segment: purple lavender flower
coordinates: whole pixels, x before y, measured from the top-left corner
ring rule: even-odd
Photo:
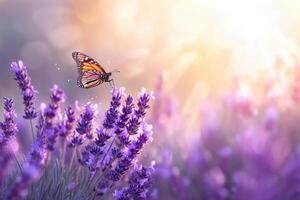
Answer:
[[[95,143],[100,147],[101,147],[105,146],[105,142],[110,138],[110,135],[106,133],[105,129],[103,128],[99,128],[96,130],[97,136],[97,140],[96,138]]]
[[[144,118],[146,113],[146,109],[149,108],[149,104],[148,106],[149,101],[152,96],[152,94],[147,94],[144,88],[142,91],[138,96],[138,108],[132,115],[133,107],[133,98],[130,96],[127,97],[125,102],[125,106],[123,107],[122,112],[115,126],[115,134],[117,135],[118,139],[118,145],[117,143],[118,148],[112,148],[112,156],[106,165],[108,165],[109,166],[113,163],[116,158],[120,158],[122,156],[119,156],[122,149],[126,146],[130,145],[131,141],[130,139],[130,135],[136,135],[141,124]],[[131,114],[131,119],[130,117]],[[127,128],[126,130],[124,129]]]
[[[14,119],[16,116],[16,114],[12,107],[13,107],[13,99],[5,98],[4,99],[3,103],[4,109],[3,115],[4,117],[4,122],[0,122],[0,126],[3,132],[2,139],[0,142],[0,144],[5,144],[9,139],[12,136],[18,131],[17,126],[14,121]]]
[[[43,113],[44,117],[44,124],[43,133],[46,138],[46,143],[48,150],[53,150],[56,139],[58,135],[58,127],[54,127],[54,119],[58,116],[59,108],[60,104],[65,101],[65,96],[63,90],[62,90],[56,85],[55,84],[51,90],[50,100],[51,99],[50,103],[45,108]]]
[[[117,122],[116,123],[115,133],[118,135],[120,135],[124,130],[131,114],[133,109],[133,100],[132,96],[129,95],[126,99],[125,101],[125,105],[122,109],[122,113],[119,118]]]
[[[98,168],[97,163],[94,162],[98,159],[94,159],[96,158],[99,158],[103,153],[103,152],[102,148],[95,144],[95,143],[91,143],[87,145],[81,153],[78,160],[81,165],[86,166],[87,166],[91,174],[94,175],[96,171]]]
[[[112,91],[112,99],[110,104],[110,108],[107,111],[105,115],[105,118],[103,123],[103,127],[106,129],[111,129],[113,128],[115,123],[118,118],[119,114],[119,107],[121,104],[120,102],[124,92],[124,88],[120,88],[120,90],[118,90],[114,87]]]
[[[43,104],[41,106],[41,113],[39,119],[38,125],[36,126],[37,134],[37,138],[33,144],[32,149],[26,162],[24,166],[22,174],[18,177],[9,194],[7,199],[19,199],[23,198],[27,196],[28,188],[32,183],[38,180],[44,167],[47,154],[47,150],[53,150],[56,137],[57,137],[57,131],[55,127],[55,120],[58,115],[60,103],[64,101],[64,92],[56,85],[51,89],[50,102],[47,106]]]
[[[138,110],[135,111],[135,115],[139,118],[143,118],[146,114],[145,110],[149,108],[150,106],[148,104],[150,99],[154,97],[152,91],[149,95],[149,93],[146,93],[146,89],[144,87],[141,91],[141,92],[138,96],[138,101],[137,106],[138,104]]]
[[[141,92],[138,97],[138,104],[137,102],[138,108],[139,109],[135,110],[134,115],[129,121],[129,123],[127,127],[127,131],[129,135],[133,135],[137,134],[138,128],[146,114],[146,109],[150,108],[149,107],[148,103],[149,103],[150,98],[153,98],[153,94],[151,93],[149,94],[145,92],[147,91],[143,88]]]
[[[96,138],[95,142],[98,146],[102,147],[104,146],[106,141],[110,139],[112,135],[108,133],[108,130],[113,128],[115,124],[118,119],[120,113],[119,112],[119,108],[121,104],[121,99],[123,95],[124,97],[124,88],[121,88],[118,90],[114,87],[112,91],[112,99],[110,103],[110,108],[106,111],[105,116],[103,123],[103,125],[96,130],[97,136],[97,140]]]
[[[150,125],[145,122],[144,122],[140,125],[142,125],[142,132],[139,136],[137,140],[131,142],[130,146],[128,147],[129,153],[128,151],[128,156],[129,156],[133,159],[139,152],[142,148],[145,143],[150,139],[151,142],[152,140],[152,133],[153,135],[152,129],[152,125]]]
[[[0,147],[0,155],[1,153],[0,160],[0,184],[6,174],[7,170],[15,152],[16,152],[16,148],[13,147],[11,139],[15,134],[18,131],[17,126],[14,121],[14,119],[16,116],[15,112],[13,109],[13,99],[5,98],[4,99],[3,103],[4,109],[3,114],[4,118],[4,122],[0,122],[0,128],[2,129],[2,133],[0,132],[1,136]],[[14,142],[16,143],[15,139]]]
[[[26,162],[23,167],[23,169],[22,174],[18,176],[13,186],[8,195],[8,199],[21,199],[27,196],[28,190],[29,187],[36,181],[37,181],[42,174],[42,171],[45,165],[45,161],[47,156],[47,152],[45,148],[46,147],[42,145],[42,138],[39,137],[38,136],[32,146],[32,149]],[[39,123],[39,125],[37,125],[37,130],[41,132],[40,128],[42,128],[43,122],[42,118],[40,118]]]
[[[13,158],[13,154],[8,148],[2,147],[1,146],[0,154],[1,152],[0,163],[0,168],[1,166],[0,173],[0,184],[2,184],[3,180],[5,177],[10,166],[10,164]]]
[[[65,118],[64,122],[60,125],[60,136],[64,138],[66,138],[71,132],[72,131],[75,119],[75,113],[72,107],[70,106],[68,106],[65,110]]]
[[[135,167],[134,171],[130,176],[128,181],[129,185],[128,187],[124,187],[120,190],[116,190],[113,195],[116,200],[123,200],[142,199],[146,199],[148,198],[150,193],[149,189],[152,184],[152,179],[153,167],[146,168],[142,166],[138,166],[140,167]]]
[[[35,110],[34,104],[35,94],[37,93],[34,89],[31,83],[31,80],[28,74],[26,66],[24,65],[22,61],[17,62],[19,63],[14,62],[13,61],[11,65],[11,69],[15,74],[15,79],[17,82],[22,92],[23,96],[23,102],[25,106],[25,110],[24,111],[25,113],[23,117],[26,119],[33,119],[37,117],[37,113]]]
[[[95,116],[95,111],[93,107],[92,107],[90,103],[89,103],[85,105],[85,108],[84,113],[81,114],[79,119],[77,122],[77,126],[76,130],[79,134],[83,136],[84,135],[89,139],[93,139],[93,134],[92,130],[93,120]]]
[[[129,143],[129,136],[125,130],[127,124],[130,118],[130,116],[133,110],[133,99],[130,95],[126,98],[125,103],[125,105],[122,109],[122,113],[116,123],[115,131],[114,131],[116,135],[117,135],[119,140],[119,144],[117,145],[121,146],[128,145]]]
[[[43,135],[43,130],[45,122],[43,112],[44,112],[44,108],[41,108],[41,111],[38,118],[38,122],[36,126],[36,143],[41,147],[45,147],[46,145],[46,139],[44,133]],[[41,104],[43,105],[45,104]],[[40,106],[42,107],[44,106]]]
[[[38,124],[36,127],[37,133],[37,137],[35,141],[33,142],[32,149],[23,168],[22,174],[18,176],[10,192],[9,191],[8,199],[21,199],[27,196],[28,190],[29,187],[36,181],[37,181],[42,174],[42,171],[45,165],[45,161],[47,156],[46,143],[44,135],[43,130],[45,127],[44,121],[44,117],[41,113],[40,115]]]
[[[83,113],[82,113],[77,121],[77,126],[76,131],[74,131],[70,141],[69,140],[68,146],[69,148],[73,148],[82,145],[84,142],[84,136],[91,140],[93,139],[93,131],[92,127],[94,118],[96,114],[95,111],[97,106],[95,104],[94,107],[89,103],[85,105],[85,109]],[[79,161],[82,165],[85,162],[88,150],[87,152],[82,152],[82,156],[83,157],[79,158]]]
[[[115,190],[113,194],[114,199],[117,200],[131,200],[132,198],[130,194],[130,190],[129,187],[124,187],[119,190]]]
[[[105,171],[103,179],[101,179],[96,189],[99,193],[97,194],[101,195],[104,193],[102,192],[107,190],[109,186],[109,184],[112,180],[112,184],[115,182],[119,181],[132,164],[137,155],[140,151],[146,142],[151,138],[152,132],[152,126],[147,124],[144,121],[142,124],[142,132],[138,138],[137,140],[133,141],[132,142],[128,150],[123,152],[123,154],[118,160],[115,167],[114,168],[107,171]]]
[[[28,161],[24,166],[22,174],[18,177],[17,177],[16,181],[8,195],[8,199],[12,200],[16,200],[21,199],[27,196],[28,190],[32,183],[39,179],[41,175],[43,167],[44,167],[47,154],[47,151],[44,149],[34,145],[33,149],[31,153]]]
[[[62,90],[56,85],[55,84],[51,90],[50,100],[50,102],[45,109],[44,113],[45,117],[46,125],[47,127],[51,127],[53,124],[53,119],[57,116],[60,103],[63,102],[64,102],[65,98],[63,90]]]
[[[29,155],[28,163],[31,165],[33,165],[39,167],[43,167],[45,163],[44,164],[47,152],[44,150],[46,149],[41,146],[40,146],[38,142],[34,142],[32,146],[32,149]]]
[[[14,154],[15,152],[16,154],[16,148],[13,148],[11,138],[14,137],[15,133],[18,131],[17,126],[14,121],[14,119],[16,116],[15,112],[13,109],[13,99],[5,98],[4,99],[3,103],[4,109],[3,114],[4,118],[4,122],[0,122],[0,128],[2,129],[2,133],[0,132],[1,136],[0,147],[0,152],[1,156],[0,157],[0,183],[2,183],[3,179],[6,174]]]
[[[124,94],[124,88],[120,88],[118,91],[116,88],[113,88],[112,93],[112,99],[110,104],[110,108],[106,111],[102,126],[101,126],[96,130],[97,136],[96,140],[93,142],[100,147],[104,147],[107,140],[108,140],[114,135],[109,133],[109,130],[113,128],[115,125],[119,117],[120,113],[119,108],[120,108],[122,96],[126,95]],[[91,169],[93,169],[92,173],[94,173],[94,171],[100,167],[98,163],[98,162],[100,158],[100,154],[96,156],[92,155],[88,156],[91,161],[89,167]],[[110,145],[106,151],[106,153],[101,160],[102,160],[100,165],[102,165],[105,159],[107,158],[106,155],[109,154],[109,151],[112,146],[114,142],[114,139],[113,141]],[[129,97],[128,103],[130,104],[130,99]],[[85,151],[85,155],[86,157],[86,153]],[[130,111],[125,111],[128,112]]]
[[[74,132],[69,143],[68,142],[68,147],[70,148],[74,148],[74,147],[82,145],[84,141],[84,138],[79,134],[75,131]]]

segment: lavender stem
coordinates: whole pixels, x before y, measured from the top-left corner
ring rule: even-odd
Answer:
[[[108,154],[111,148],[115,141],[116,135],[115,137],[114,135],[113,140],[110,145],[108,149],[104,155],[102,159],[100,167],[101,165],[102,167],[103,162]]]
[[[32,119],[28,120],[30,121],[31,131],[32,137],[32,141],[36,140],[35,139],[34,135],[34,131],[33,126]]]
[[[73,162],[75,154],[73,153],[75,152],[77,147],[75,145],[74,150],[73,152],[72,150],[72,154],[69,166],[70,171],[72,168]]]
[[[13,152],[14,157],[19,168],[20,172],[22,172],[22,168],[20,163],[17,157],[15,152]],[[10,145],[10,149],[11,147],[12,149],[11,144],[8,144]]]
[[[104,154],[102,159],[101,162],[100,166],[102,166],[104,161],[110,150],[115,141],[116,136],[114,136],[113,140],[110,145],[105,154]],[[94,179],[97,175],[99,171],[98,170],[94,176],[93,176],[88,184],[89,186],[93,181]],[[98,181],[97,179],[96,183]]]

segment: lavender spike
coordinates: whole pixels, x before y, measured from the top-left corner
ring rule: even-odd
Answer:
[[[37,93],[31,83],[31,80],[28,74],[27,68],[26,67],[21,60],[18,63],[14,62],[11,63],[11,72],[12,70],[15,74],[15,80],[17,81],[18,85],[22,92],[23,98],[23,102],[25,106],[24,115],[23,117],[26,119],[33,119],[37,117],[37,113],[35,109],[34,104],[35,94]]]

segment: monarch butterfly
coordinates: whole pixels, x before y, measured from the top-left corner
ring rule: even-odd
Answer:
[[[86,89],[95,87],[103,83],[104,82],[108,82],[113,88],[114,84],[114,83],[113,79],[110,79],[110,75],[111,76],[113,72],[118,72],[120,71],[116,70],[107,73],[101,65],[96,61],[92,58],[82,53],[78,52],[73,52],[72,55],[73,58],[77,64],[79,76],[77,82],[79,87],[84,88]]]

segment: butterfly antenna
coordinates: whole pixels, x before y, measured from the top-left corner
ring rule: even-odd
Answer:
[[[111,72],[111,73],[115,73],[116,72],[120,73],[120,71],[116,69],[112,71]]]

